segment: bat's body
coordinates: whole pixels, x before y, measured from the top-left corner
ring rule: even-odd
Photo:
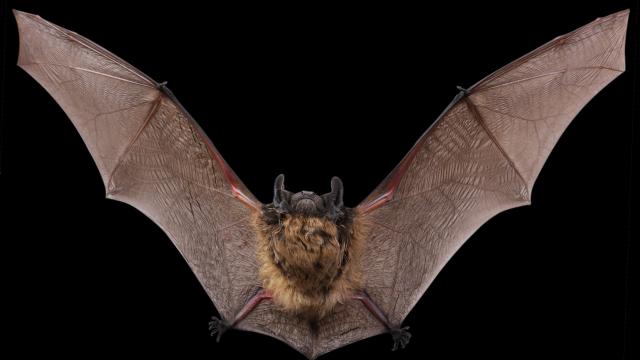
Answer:
[[[311,321],[317,320],[330,312],[337,303],[350,300],[356,291],[362,288],[362,271],[359,265],[363,237],[361,225],[354,223],[353,214],[337,222],[323,217],[313,217],[301,215],[277,214],[273,209],[267,209],[257,220],[260,236],[258,258],[261,264],[260,273],[264,288],[271,292],[274,301],[284,309],[303,316]]]
[[[530,204],[532,187],[554,144],[582,107],[625,69],[624,50],[628,11],[611,14],[555,39],[493,73],[458,94],[433,125],[422,136],[389,176],[357,207],[344,206],[342,181],[333,177],[329,194],[319,195],[306,191],[292,193],[284,189],[284,175],[276,178],[273,201],[262,205],[240,181],[202,130],[164,84],[160,84],[105,49],[79,35],[33,15],[15,11],[21,37],[18,64],[44,86],[70,117],[91,152],[104,181],[107,197],[132,204],[161,227],[177,247],[220,312],[209,325],[218,338],[228,328],[253,331],[279,338],[310,358],[373,335],[389,332],[394,340],[394,347],[406,345],[411,335],[400,325],[441,269],[478,227],[503,210]]]

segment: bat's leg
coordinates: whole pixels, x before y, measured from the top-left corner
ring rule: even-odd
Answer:
[[[213,316],[212,319],[209,323],[209,329],[211,332],[211,336],[217,335],[216,340],[218,343],[221,337],[228,329],[232,328],[241,321],[264,300],[272,299],[272,295],[267,291],[261,288],[254,296],[250,298],[240,311],[237,313],[232,322],[230,322],[224,319]]]
[[[370,298],[366,292],[362,291],[354,295],[354,299],[360,300],[369,311],[387,328],[393,339],[394,343],[392,351],[396,351],[399,345],[403,349],[409,342],[411,335],[408,331],[409,327],[402,327],[392,325],[384,313],[374,301]]]

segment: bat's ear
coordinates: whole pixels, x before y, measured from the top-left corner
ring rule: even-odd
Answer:
[[[278,190],[284,190],[284,174],[280,174],[276,177],[274,187],[274,192],[276,192]]]
[[[284,174],[281,174],[276,177],[274,185],[274,196],[273,203],[276,208],[277,209],[282,212],[288,212],[289,208],[290,192],[284,189]]]
[[[331,180],[331,192],[327,193],[322,196],[325,202],[326,209],[328,217],[335,221],[343,215],[343,191],[343,184],[340,178],[334,176]]]
[[[331,180],[331,197],[333,201],[334,206],[338,208],[342,208],[344,204],[343,203],[343,184],[340,178],[338,177],[333,177]]]

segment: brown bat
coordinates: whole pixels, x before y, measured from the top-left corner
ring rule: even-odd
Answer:
[[[582,107],[600,90],[625,70],[624,51],[628,9],[602,18],[555,39],[502,68],[457,95],[386,179],[355,208],[343,204],[343,183],[335,176],[331,181],[331,191],[323,196],[307,191],[295,193],[285,190],[283,174],[276,178],[272,203],[261,204],[237,177],[205,134],[165,85],[154,80],[88,39],[31,14],[15,11],[20,37],[19,64],[56,99],[75,125],[91,153],[104,180],[107,197],[131,204],[158,224],[172,240],[218,309],[221,318],[214,317],[209,326],[218,338],[229,328],[258,332],[282,340],[311,359],[364,338],[387,332],[393,337],[393,349],[407,345],[411,335],[401,323],[449,259],[482,224],[503,210],[530,204],[532,186],[555,143]]]

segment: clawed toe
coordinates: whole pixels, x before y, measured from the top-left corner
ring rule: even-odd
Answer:
[[[212,320],[209,323],[209,325],[210,335],[213,336],[217,334],[216,338],[216,342],[219,342],[221,337],[231,326],[228,322],[223,319],[212,316]]]
[[[408,331],[409,327],[405,327],[401,328],[395,328],[390,330],[390,333],[393,339],[394,343],[392,351],[397,351],[398,347],[405,348],[410,341],[411,335]]]

